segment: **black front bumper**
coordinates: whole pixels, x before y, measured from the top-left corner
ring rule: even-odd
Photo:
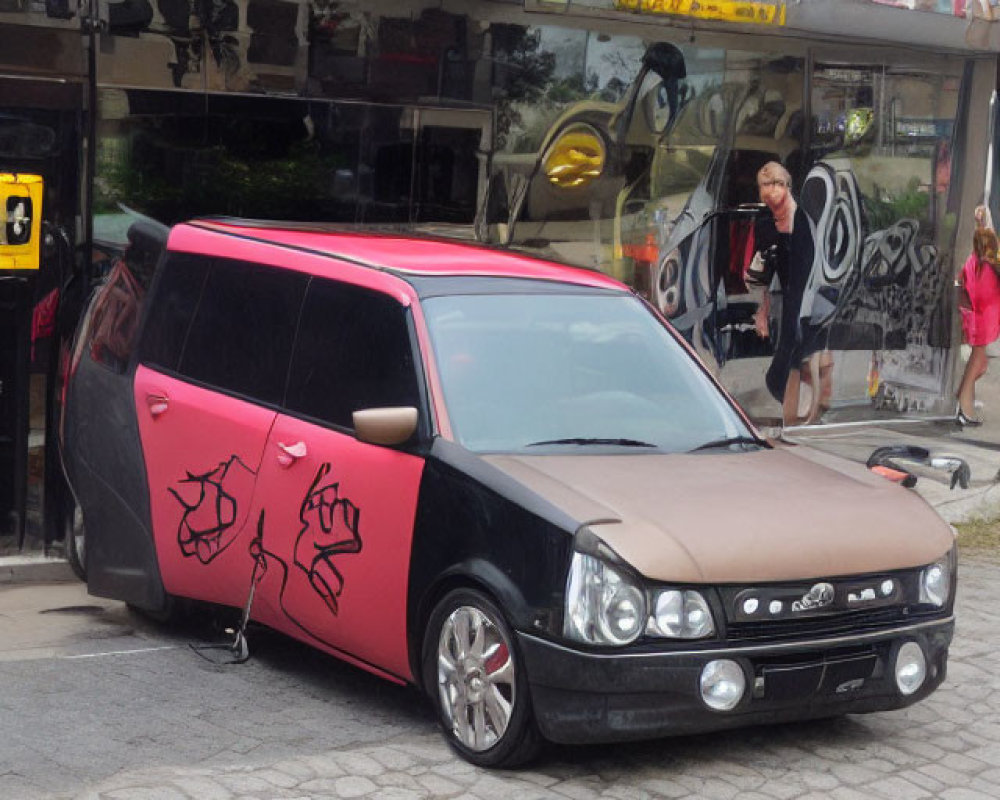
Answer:
[[[868,633],[807,641],[720,648],[608,654],[577,650],[521,633],[519,643],[530,685],[535,716],[542,733],[549,740],[562,743],[605,742],[702,732],[734,727],[894,709],[914,704],[934,691],[945,678],[948,648],[953,635],[954,617]],[[713,711],[701,700],[700,679],[703,667],[714,659],[732,659],[742,667],[747,685],[743,699],[732,711]],[[921,646],[928,666],[925,683],[913,695],[903,696],[896,687],[894,674],[895,656],[901,644],[913,640]]]

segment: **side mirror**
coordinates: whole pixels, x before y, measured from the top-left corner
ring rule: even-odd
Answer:
[[[418,410],[414,407],[383,407],[377,408],[361,409],[353,412],[353,423],[358,439],[367,443],[388,446],[398,445],[407,441],[416,431],[418,420]]]
[[[40,262],[40,240],[43,182],[39,175],[0,173],[0,270],[38,270]]]
[[[585,186],[600,176],[603,172],[606,160],[606,153],[601,135],[589,125],[578,123],[571,126],[557,137],[543,156],[542,168],[548,180],[552,185],[562,188],[577,188]]]
[[[633,117],[641,88],[648,73],[652,72],[660,78],[667,94],[667,103],[670,110],[670,120],[676,117],[679,101],[678,93],[679,81],[686,77],[686,65],[684,57],[679,48],[672,44],[664,42],[658,42],[649,46],[643,56],[641,69],[631,85],[623,101],[622,109],[614,123],[616,143],[621,147]]]
[[[644,54],[642,62],[644,68],[654,71],[664,82],[686,78],[686,64],[682,53],[674,44],[659,42],[651,45]]]

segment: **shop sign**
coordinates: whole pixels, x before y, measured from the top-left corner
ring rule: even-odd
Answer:
[[[615,10],[650,14],[680,16],[708,20],[773,25],[785,25],[786,3],[762,0],[613,0]]]

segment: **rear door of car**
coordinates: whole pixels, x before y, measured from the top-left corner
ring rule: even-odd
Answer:
[[[352,412],[363,408],[413,406],[420,410],[418,429],[426,433],[428,420],[422,392],[418,347],[401,282],[375,272],[354,279],[397,287],[395,292],[377,291],[367,286],[314,277],[306,293],[290,367],[285,409],[276,419],[260,465],[253,515],[257,528],[258,582],[253,615],[264,623],[390,676],[409,678],[406,635],[406,602],[412,532],[424,460],[418,451],[420,434],[401,447],[378,446],[360,441],[353,432]]]
[[[308,279],[304,274],[243,261],[175,253],[166,261],[143,334],[133,391],[147,476],[156,550],[164,586],[170,594],[238,606],[246,601],[253,563],[248,523],[261,457],[283,393],[297,318]]]
[[[162,589],[156,578],[156,561],[149,524],[148,499],[132,395],[131,361],[138,337],[137,328],[155,266],[166,243],[166,228],[139,222],[129,230],[130,246],[114,263],[103,284],[92,297],[83,316],[65,374],[62,419],[62,456],[73,494],[82,511],[87,535],[83,567],[91,593],[124,600],[144,608],[162,605]],[[83,554],[77,550],[72,556],[79,559]]]

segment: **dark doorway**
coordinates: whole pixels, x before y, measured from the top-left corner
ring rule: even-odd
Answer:
[[[56,438],[58,365],[69,325],[59,321],[74,271],[76,229],[80,227],[81,146],[83,85],[66,81],[0,78],[0,173],[38,175],[44,180],[41,207],[40,259],[38,269],[0,269],[0,553],[44,549],[61,537],[61,527],[46,506],[53,506],[62,485]]]

